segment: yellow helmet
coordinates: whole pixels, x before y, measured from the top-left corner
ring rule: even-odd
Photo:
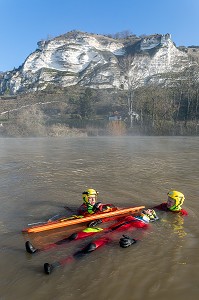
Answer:
[[[86,203],[87,205],[88,201],[88,197],[93,196],[93,195],[96,196],[96,200],[97,198],[98,192],[96,190],[92,189],[88,189],[82,193],[82,197],[85,204]]]
[[[180,192],[172,190],[173,191],[170,191],[167,193],[168,197],[174,200],[175,202],[175,203],[172,207],[168,208],[173,211],[178,211],[182,209],[181,207],[185,199],[185,196]]]
[[[160,218],[158,218],[154,209],[145,209],[147,210],[143,210],[141,214],[141,216],[143,219],[144,220],[150,222],[152,222],[157,220]]]

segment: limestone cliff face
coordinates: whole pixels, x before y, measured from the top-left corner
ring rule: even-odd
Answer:
[[[46,89],[49,85],[68,87],[66,86],[79,85],[96,89],[128,89],[152,83],[162,84],[166,84],[168,78],[167,74],[180,72],[191,65],[197,63],[190,60],[189,54],[176,48],[169,34],[163,35],[158,34],[142,38],[134,36],[121,40],[117,40],[106,36],[98,35],[75,31],[66,34],[47,41],[42,41],[38,42],[38,49],[29,55],[22,66],[19,69],[4,73],[0,78],[0,93],[2,94],[7,91],[11,94],[15,94],[19,92],[28,92]]]

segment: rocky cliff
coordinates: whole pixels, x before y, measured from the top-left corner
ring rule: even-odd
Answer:
[[[173,42],[169,34],[162,35],[157,34],[141,38],[134,36],[130,36],[124,39],[116,39],[105,36],[76,31],[72,31],[52,39],[38,42],[38,49],[29,55],[21,67],[15,70],[1,74],[0,79],[0,94],[15,94],[25,92],[32,92],[46,89],[50,86],[63,87],[78,85],[95,89],[121,89],[125,90],[152,83],[163,84],[168,84],[171,74],[179,74],[184,70],[198,64],[198,60],[190,55],[190,51],[185,51],[188,49],[178,49]],[[198,53],[196,48],[196,58]]]

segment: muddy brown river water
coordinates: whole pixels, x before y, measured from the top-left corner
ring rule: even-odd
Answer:
[[[54,138],[0,139],[0,264],[1,268],[0,281],[0,300],[26,299],[33,300],[75,300],[79,299],[96,300],[148,300],[152,299],[171,300],[197,300],[199,292],[199,137],[135,137],[101,138],[91,137],[89,138]],[[131,230],[127,233],[132,237],[139,238],[139,242],[126,249],[120,248],[118,243],[121,233],[113,235],[113,242],[78,260],[54,271],[51,275],[44,275],[43,270],[43,262],[53,262],[72,254],[91,240],[78,241],[53,250],[32,255],[26,253],[24,243],[28,239],[38,247],[42,247],[68,235],[66,228],[27,236],[20,232],[29,223],[43,221],[57,214],[71,214],[63,208],[66,205],[74,210],[82,203],[81,192],[90,187],[95,188],[99,193],[99,200],[105,203],[110,203],[124,207],[144,205],[149,208],[166,200],[168,190],[173,189],[180,190],[186,197],[184,207],[190,214],[186,217],[164,212],[157,212],[160,220],[151,224],[148,230]]]

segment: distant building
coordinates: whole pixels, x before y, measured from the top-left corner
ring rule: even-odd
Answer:
[[[116,110],[113,114],[108,117],[109,121],[121,121],[122,119],[122,118]]]
[[[109,121],[121,121],[122,120],[121,116],[114,115],[110,115],[112,116],[109,116]]]

